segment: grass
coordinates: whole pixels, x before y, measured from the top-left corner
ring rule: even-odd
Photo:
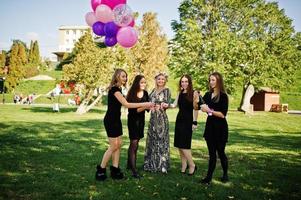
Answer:
[[[105,109],[96,109],[86,115],[80,116],[74,114],[75,108],[71,107],[62,108],[60,113],[52,113],[51,107],[7,106],[0,105],[1,118],[0,123],[0,199],[112,199],[251,199],[301,199],[301,158],[300,154],[301,136],[301,116],[276,113],[257,112],[250,116],[237,112],[230,111],[228,117],[230,132],[229,142],[226,149],[229,159],[229,173],[231,181],[225,185],[218,180],[221,175],[221,168],[218,161],[212,186],[202,186],[197,182],[206,174],[208,156],[206,146],[202,136],[206,116],[200,115],[199,129],[193,134],[192,150],[198,169],[196,175],[192,177],[180,175],[180,161],[177,151],[173,146],[173,133],[176,114],[177,110],[169,110],[171,151],[171,168],[167,176],[159,173],[148,173],[141,171],[143,177],[140,181],[132,179],[129,171],[125,171],[127,179],[119,181],[114,181],[110,178],[103,183],[94,181],[95,168],[107,147],[107,140],[102,120],[105,113]],[[129,143],[127,132],[125,115],[123,115],[124,135],[121,156],[121,168],[125,169],[126,161],[126,153]],[[141,139],[137,166],[142,167],[145,143],[145,139]]]

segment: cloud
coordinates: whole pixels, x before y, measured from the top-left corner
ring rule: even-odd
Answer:
[[[35,32],[30,32],[26,33],[26,35],[27,39],[35,41],[39,39],[39,34]]]

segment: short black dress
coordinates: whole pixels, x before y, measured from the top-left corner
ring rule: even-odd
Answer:
[[[118,87],[115,86],[111,88],[108,93],[108,108],[104,118],[104,124],[107,134],[108,138],[109,137],[115,138],[120,136],[124,133],[122,132],[121,113],[121,107],[122,105],[114,95],[116,92],[120,92],[121,94],[121,89]]]
[[[192,133],[193,112],[193,101],[189,101],[187,98],[187,93],[182,93],[182,91],[179,95],[178,99],[178,103],[179,111],[177,115],[175,127],[174,146],[178,148],[185,149],[191,149]]]
[[[204,137],[206,141],[224,144],[228,141],[228,126],[227,122],[226,117],[228,110],[228,98],[227,94],[221,92],[219,101],[215,102],[211,97],[212,96],[212,92],[208,92],[204,95],[203,99],[210,109],[213,109],[214,111],[218,111],[222,112],[225,117],[226,118],[221,118],[214,116],[210,116],[208,115],[206,122],[204,133]]]
[[[132,140],[136,140],[140,139],[144,137],[145,116],[145,111],[139,112],[138,114],[137,109],[138,108],[131,108],[133,109],[128,109],[128,124],[129,138]],[[139,103],[148,102],[149,99],[148,94],[145,90],[144,93],[141,99],[140,98],[138,102],[135,103]]]

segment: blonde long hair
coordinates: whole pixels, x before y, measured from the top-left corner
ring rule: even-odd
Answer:
[[[120,82],[120,76],[123,71],[126,75],[126,77],[128,77],[127,72],[124,70],[119,68],[117,69],[116,69],[112,77],[112,79],[108,88],[109,91],[112,87],[116,86],[120,86],[118,85]],[[123,86],[125,86],[124,84]]]
[[[158,77],[163,76],[165,78],[165,82],[164,86],[165,88],[167,81],[168,83],[168,78],[167,74],[166,74],[162,72],[158,73],[155,77],[155,88],[158,88],[157,83],[158,82],[156,82]]]

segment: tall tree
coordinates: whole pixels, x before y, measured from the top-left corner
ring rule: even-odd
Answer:
[[[31,39],[30,46],[28,54],[28,59],[29,63],[33,63],[34,59],[33,48],[34,41],[32,40]]]
[[[154,81],[154,77],[156,73],[161,72],[166,72],[169,59],[168,44],[166,36],[161,29],[155,13],[148,12],[143,15],[142,24],[138,29],[139,33],[139,40],[137,44],[131,49],[129,53],[130,53],[129,57],[131,61],[129,72],[132,76],[132,78],[137,74],[144,74],[147,80],[148,85],[153,85]]]
[[[37,65],[41,64],[40,52],[39,48],[38,41],[31,41],[29,52],[29,63],[32,64]]]
[[[201,89],[205,89],[208,76],[209,73],[217,70],[224,74],[226,83],[228,88],[228,92],[234,92],[240,82],[243,88],[242,101],[247,87],[252,83],[257,89],[263,86],[267,86],[275,88],[281,88],[288,80],[288,74],[293,72],[300,61],[300,58],[294,40],[294,30],[291,24],[291,20],[284,14],[284,11],[279,9],[277,3],[273,2],[266,2],[262,0],[208,0],[204,1],[196,0],[184,0],[179,7],[180,16],[180,20],[172,22],[172,28],[176,33],[175,37],[171,42],[171,47],[172,57],[170,67],[179,77],[182,73],[190,73],[194,78]]]
[[[8,90],[13,90],[24,76],[24,71],[22,61],[20,57],[19,56],[19,49],[20,51],[19,44],[16,42],[14,42],[11,48],[9,60],[8,73],[5,83]]]
[[[20,59],[22,63],[22,65],[26,65],[28,63],[27,50],[26,45],[25,47],[23,43],[18,43],[19,50],[18,52],[18,56]]]
[[[5,66],[6,62],[6,52],[5,51],[1,51],[0,56],[0,68],[6,67]]]
[[[95,100],[93,96],[94,92],[97,88],[105,88],[108,84],[112,74],[114,66],[119,66],[114,64],[114,56],[112,48],[105,48],[99,49],[93,41],[92,36],[90,31],[87,31],[86,34],[79,39],[79,42],[77,42],[73,51],[74,58],[71,64],[64,65],[63,69],[64,75],[64,80],[69,81],[73,81],[83,86],[82,93],[84,98],[81,104],[77,109],[77,113],[80,114],[86,113],[101,97],[100,93]]]

